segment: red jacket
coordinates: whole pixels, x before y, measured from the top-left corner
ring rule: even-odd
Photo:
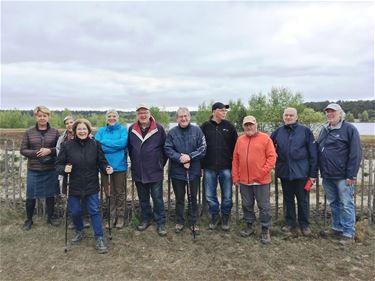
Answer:
[[[259,131],[253,136],[242,135],[238,139],[236,143],[233,155],[232,168],[232,174],[233,182],[249,185],[256,183],[261,184],[268,184],[272,182],[270,173],[274,166],[276,161],[276,152],[272,141],[268,135]]]

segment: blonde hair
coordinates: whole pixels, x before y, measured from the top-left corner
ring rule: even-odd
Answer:
[[[36,115],[37,115],[38,112],[41,112],[49,116],[51,115],[51,112],[47,107],[43,106],[36,106],[33,111],[35,116]]]
[[[72,127],[73,134],[76,136],[76,134],[77,126],[82,123],[85,124],[88,130],[88,134],[90,135],[92,131],[92,126],[89,120],[82,118],[81,119],[77,119],[74,123]]]

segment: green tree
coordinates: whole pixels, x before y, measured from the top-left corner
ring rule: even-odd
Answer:
[[[196,121],[197,125],[201,125],[209,119],[212,114],[212,107],[213,101],[212,101],[208,104],[206,104],[206,102],[201,103],[203,104],[198,105],[198,110],[196,116]]]
[[[366,110],[362,112],[362,116],[361,121],[364,122],[368,122],[369,120],[369,115],[367,110]]]
[[[243,131],[242,125],[242,121],[243,119],[247,114],[247,110],[243,103],[242,103],[241,99],[236,100],[238,101],[234,101],[230,100],[229,104],[230,108],[228,113],[226,117],[227,120],[231,121],[238,131]]]
[[[354,119],[354,115],[350,112],[349,111],[346,115],[345,119],[349,122],[354,122],[355,120]]]
[[[258,128],[263,131],[270,132],[277,128],[278,126],[282,124],[282,116],[285,108],[290,107],[296,108],[298,112],[303,112],[304,108],[302,94],[298,93],[294,93],[290,90],[286,88],[279,88],[273,87],[267,96],[262,94],[261,93],[252,97],[249,101],[249,114],[254,116],[257,118]]]
[[[150,108],[150,112],[153,117],[154,117],[156,121],[162,125],[166,130],[167,128],[168,130],[170,121],[169,114],[164,111],[161,111],[158,107],[154,107],[154,106]]]

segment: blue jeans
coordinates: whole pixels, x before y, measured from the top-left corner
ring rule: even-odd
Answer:
[[[162,185],[162,181],[155,182],[151,183],[142,183],[137,181],[135,182],[140,203],[142,214],[142,221],[151,222],[153,218],[158,225],[164,225],[166,222],[166,216],[164,206]],[[153,211],[152,211],[150,203],[150,194],[153,202]]]
[[[103,237],[102,223],[99,205],[99,198],[97,193],[92,194],[86,195],[83,199],[79,196],[69,196],[68,203],[69,208],[76,231],[82,231],[84,228],[82,217],[82,210],[81,203],[85,204],[91,219],[91,222],[95,237],[96,240],[100,237]]]
[[[323,179],[323,184],[326,196],[331,208],[332,216],[332,229],[338,231],[342,231],[344,236],[354,238],[355,232],[355,208],[353,194],[353,187],[347,185],[344,179],[337,180],[327,179]]]
[[[220,208],[217,196],[217,186],[218,182],[220,183],[221,193],[221,213],[228,216],[231,212],[232,204],[233,206],[232,199],[232,177],[230,169],[221,170],[217,171],[208,169],[204,169],[204,181],[205,187],[206,199],[209,209],[209,214],[217,214],[220,212]]]

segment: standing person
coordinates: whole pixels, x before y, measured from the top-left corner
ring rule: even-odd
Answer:
[[[107,125],[98,130],[95,136],[96,140],[100,142],[106,158],[109,163],[113,168],[114,172],[111,178],[111,193],[112,195],[109,199],[111,208],[110,212],[111,220],[110,219],[111,227],[114,226],[119,229],[124,226],[124,216],[126,199],[125,196],[125,188],[126,172],[128,168],[126,151],[128,139],[128,130],[119,123],[119,116],[116,110],[111,109],[106,112],[106,119]],[[101,175],[102,187],[106,190],[106,194],[108,194],[108,176],[103,172]]]
[[[56,147],[57,156],[61,148],[61,144],[66,141],[70,140],[74,138],[74,136],[72,128],[74,123],[74,117],[69,115],[65,117],[63,121],[66,129],[63,133],[58,139]]]
[[[190,199],[191,207],[188,212],[188,220],[190,227],[194,230],[196,234],[199,234],[199,228],[197,224],[197,194],[201,172],[201,166],[200,161],[205,156],[206,148],[206,143],[204,135],[200,128],[191,124],[190,123],[191,116],[189,110],[181,106],[176,113],[176,118],[178,125],[170,130],[167,136],[164,148],[167,155],[171,162],[171,172],[172,184],[176,199],[176,221],[175,232],[177,233],[181,232],[184,227],[184,214],[185,192],[185,188],[187,185],[187,180],[189,180],[191,193]]]
[[[276,154],[274,146],[271,139],[267,134],[258,131],[257,126],[256,118],[252,116],[246,116],[243,120],[243,126],[245,134],[239,137],[236,144],[233,156],[232,171],[233,183],[240,186],[242,205],[246,226],[240,233],[242,237],[247,237],[254,233],[253,225],[256,220],[254,209],[254,198],[256,201],[260,212],[261,234],[261,243],[266,244],[271,242],[270,234],[271,220],[272,216],[270,202],[270,184],[272,181],[270,173],[276,162]]]
[[[327,199],[330,205],[332,214],[332,234],[341,238],[340,243],[344,245],[350,244],[354,242],[355,232],[355,208],[353,195],[354,191],[354,187],[362,156],[362,149],[359,134],[356,128],[345,120],[345,114],[340,105],[333,103],[327,106],[324,110],[326,115],[327,121],[320,133],[318,140],[319,150],[319,164],[321,175],[323,179],[323,185]]]
[[[204,185],[206,198],[211,216],[211,222],[208,227],[211,229],[215,229],[221,221],[223,230],[229,230],[229,222],[232,206],[232,179],[231,170],[234,148],[238,135],[236,129],[230,122],[225,119],[229,105],[225,105],[221,102],[217,102],[212,105],[212,115],[209,120],[202,124],[201,128],[205,136],[207,144],[207,149],[206,154],[202,162],[202,167],[204,170]],[[219,181],[221,192],[221,210],[217,196],[217,187]],[[220,218],[220,211],[222,216]]]
[[[55,169],[56,148],[56,144],[59,137],[59,133],[57,129],[51,127],[48,122],[51,112],[46,106],[37,106],[34,110],[34,114],[36,121],[36,125],[28,129],[25,133],[22,140],[20,151],[22,155],[28,158],[27,169],[26,211],[27,219],[22,227],[26,230],[30,230],[33,223],[32,219],[36,203],[36,198],[46,198],[47,219],[47,223],[54,226],[59,225],[59,222],[53,217],[54,211],[55,196],[59,193],[59,189],[58,176]]]
[[[79,243],[84,237],[84,227],[82,217],[82,204],[86,205],[88,212],[90,216],[93,230],[96,241],[96,248],[99,253],[106,253],[107,249],[103,237],[102,222],[100,213],[98,191],[99,193],[99,185],[98,168],[102,173],[109,174],[113,174],[113,169],[108,164],[103,152],[100,144],[90,137],[92,130],[90,122],[85,119],[77,119],[73,126],[73,130],[75,138],[66,142],[62,143],[61,149],[56,164],[56,168],[60,175],[65,175],[70,174],[68,206],[71,213],[75,229],[75,235],[72,240],[72,243]]]
[[[308,192],[304,188],[308,178],[312,183],[316,181],[318,169],[317,148],[313,135],[310,129],[297,123],[298,117],[296,108],[285,108],[283,115],[284,125],[278,128],[272,133],[271,138],[276,148],[277,157],[276,166],[276,176],[281,179],[283,194],[283,198],[286,207],[285,220],[285,224],[282,228],[283,232],[290,233],[296,226],[296,219],[295,196],[297,200],[298,212],[298,221],[301,231],[304,236],[311,236],[311,231],[309,224]]]
[[[163,181],[164,167],[167,159],[164,153],[164,145],[166,137],[165,131],[161,125],[157,123],[150,113],[149,106],[142,104],[136,108],[137,119],[135,123],[130,126],[129,131],[129,140],[128,147],[131,164],[132,177],[135,182],[142,212],[142,219],[141,224],[136,228],[140,231],[146,230],[154,219],[157,226],[157,233],[161,236],[168,235],[165,227],[166,219],[163,198]],[[153,202],[153,210],[151,209],[150,200],[150,194]]]

